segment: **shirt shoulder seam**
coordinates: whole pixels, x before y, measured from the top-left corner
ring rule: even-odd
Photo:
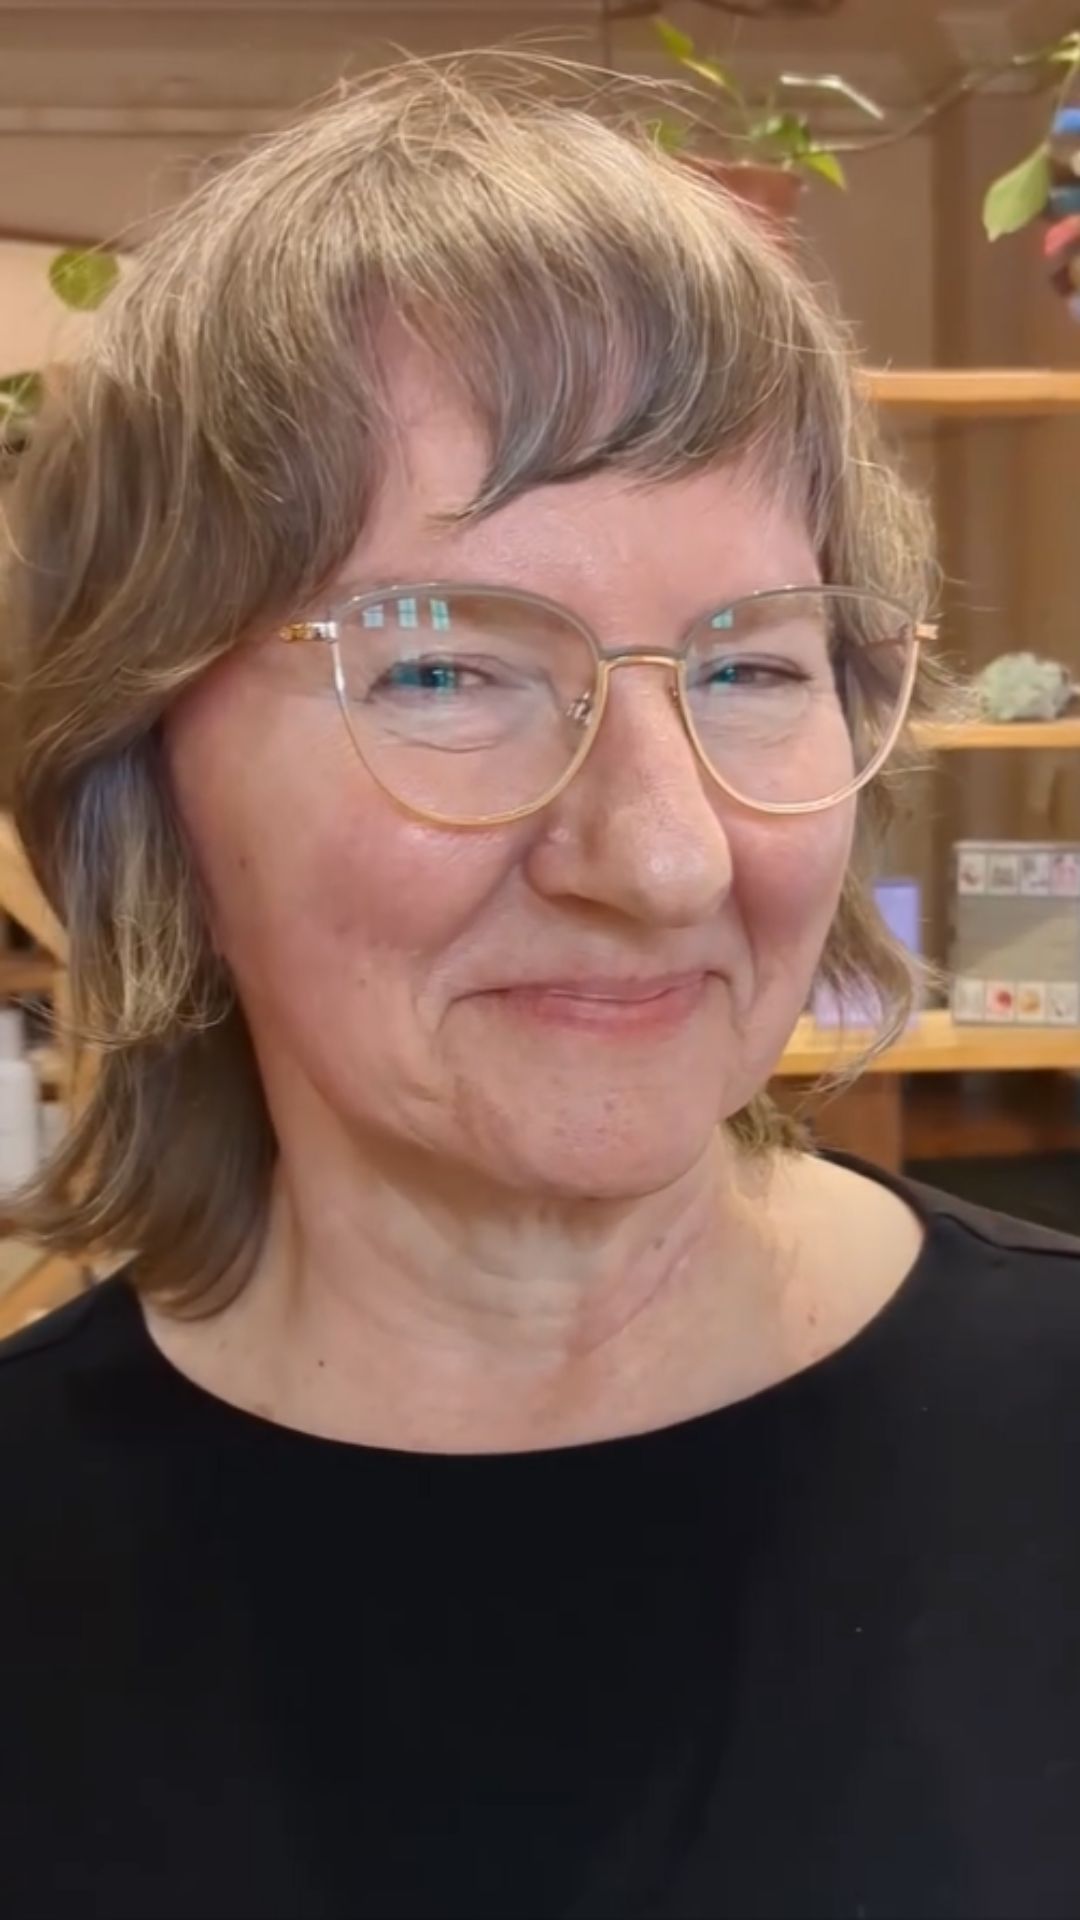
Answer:
[[[978,1242],[1001,1253],[1021,1253],[1080,1262],[1080,1239],[1054,1229],[1006,1215],[954,1197],[920,1187],[918,1183],[912,1182],[912,1188],[930,1216],[951,1221]]]

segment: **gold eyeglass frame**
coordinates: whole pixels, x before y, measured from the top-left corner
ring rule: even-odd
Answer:
[[[706,615],[699,615],[684,628],[680,649],[603,649],[589,625],[559,603],[528,591],[463,581],[425,581],[374,588],[335,602],[321,618],[291,622],[278,629],[275,637],[291,645],[314,642],[330,646],[334,689],[351,742],[364,768],[393,803],[413,817],[430,824],[461,829],[481,829],[510,824],[542,811],[560,796],[581,769],[596,740],[606,708],[611,677],[617,667],[651,666],[664,668],[674,677],[670,692],[701,770],[732,800],[751,811],[771,815],[798,815],[824,812],[862,791],[882,768],[895,747],[906,722],[918,670],[921,647],[938,639],[937,622],[918,622],[897,603],[871,589],[822,585],[789,585],[737,597],[711,610],[725,612],[766,599],[815,594],[856,601],[869,600],[892,609],[901,618],[910,637],[910,656],[906,664],[894,721],[874,756],[855,778],[822,798],[809,802],[757,802],[742,794],[717,772],[697,732],[687,695],[685,650]],[[340,628],[345,618],[394,598],[448,597],[456,593],[497,599],[509,598],[570,622],[582,634],[593,656],[595,676],[587,725],[580,745],[564,773],[538,800],[497,814],[468,818],[441,814],[400,798],[373,767],[353,726],[340,651]]]

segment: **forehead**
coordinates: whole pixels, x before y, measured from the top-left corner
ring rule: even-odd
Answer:
[[[391,420],[383,469],[363,531],[340,576],[349,583],[451,577],[517,585],[551,595],[641,590],[646,583],[676,582],[681,595],[731,595],[818,577],[809,530],[779,480],[775,487],[746,463],[712,467],[666,480],[650,480],[609,469],[576,481],[534,487],[487,516],[458,520],[484,482],[489,453],[484,431],[449,370],[418,347],[399,343],[388,357],[385,382]]]

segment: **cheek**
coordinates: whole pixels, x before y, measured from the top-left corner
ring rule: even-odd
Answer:
[[[748,820],[731,836],[735,892],[759,982],[780,972],[803,976],[798,990],[808,985],[836,911],[852,847],[855,814],[853,804],[818,814]]]
[[[345,1013],[351,991],[378,992],[385,1000],[409,994],[502,880],[508,860],[507,836],[456,834],[413,823],[391,806],[360,765],[332,707],[320,701],[274,699],[225,671],[200,686],[177,710],[167,730],[167,755],[174,791],[207,893],[215,938],[247,1001],[271,1001],[278,1018],[297,998]]]

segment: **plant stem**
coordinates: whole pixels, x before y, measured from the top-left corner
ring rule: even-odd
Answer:
[[[1062,43],[1057,42],[1033,52],[1013,55],[999,63],[984,65],[956,76],[919,108],[882,133],[818,142],[823,150],[835,153],[858,153],[896,145],[920,132],[943,114],[989,82],[1008,72],[1048,64]],[[1067,99],[1080,71],[1080,48],[1053,97],[1055,114]]]

